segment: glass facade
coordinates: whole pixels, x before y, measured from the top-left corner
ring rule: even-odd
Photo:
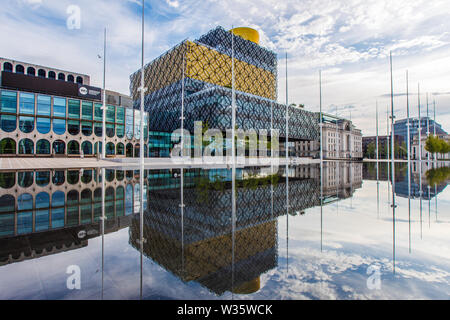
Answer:
[[[19,95],[19,113],[21,114],[34,115],[35,113],[35,95],[31,93],[27,93],[21,92]]]
[[[95,155],[98,138],[102,138],[102,104],[89,101],[34,93],[0,89],[0,132],[9,133],[17,130],[19,135],[10,138],[8,137],[0,138],[0,154],[9,155],[25,154],[46,155],[78,155],[82,153],[86,155]],[[137,142],[123,141],[117,141],[117,139],[139,139],[141,131],[140,126],[140,112],[127,107],[107,105],[106,114],[106,132],[107,140],[115,138],[115,142],[107,141],[108,155],[113,156],[134,156]],[[148,140],[148,123],[144,123],[144,129],[145,139]],[[80,140],[75,141],[73,136],[81,135]],[[83,137],[96,138],[88,142]],[[128,153],[125,145],[131,144]],[[146,112],[144,116],[146,122],[149,118]],[[36,134],[49,135],[43,137],[36,136]],[[67,134],[73,138],[67,138]],[[55,137],[50,134],[59,135]]]

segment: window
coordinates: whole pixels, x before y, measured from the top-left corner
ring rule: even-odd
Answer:
[[[37,115],[48,116],[52,115],[51,114],[51,97],[49,96],[38,95],[37,100]]]
[[[140,145],[138,144],[135,145],[134,153],[134,157],[140,157]]]
[[[83,78],[81,76],[77,76],[76,81],[76,83],[81,84],[83,84]]]
[[[61,117],[65,118],[66,116],[66,100],[67,99],[63,98],[54,97],[53,106],[53,116],[56,117]]]
[[[67,81],[70,82],[74,82],[74,76],[70,74],[67,76]]]
[[[88,141],[84,141],[81,146],[83,154],[86,155],[91,155],[93,154],[93,150],[92,143]]]
[[[116,146],[116,154],[119,155],[124,155],[125,153],[125,148],[123,143],[118,143]]]
[[[7,62],[6,61],[3,65],[3,71],[10,72],[14,71],[13,70],[13,67],[11,63]]]
[[[12,115],[10,115],[0,114],[0,126],[3,131],[7,132],[11,132],[15,130],[17,126],[17,120],[16,116]]]
[[[72,155],[75,154],[75,155],[80,154],[79,142],[73,140],[68,143],[68,152],[69,156],[71,153]]]
[[[141,118],[140,111],[136,110],[134,110],[134,135],[136,139],[140,139],[140,122]]]
[[[100,153],[101,155],[102,151],[102,142],[96,142],[94,145],[94,152],[95,154]]]
[[[106,135],[109,137],[114,137],[115,126],[114,124],[106,123]]]
[[[15,225],[14,221],[15,211],[15,197],[7,194],[0,197],[0,236],[14,235],[14,231]]]
[[[117,115],[116,116],[116,123],[125,124],[125,109],[122,107],[117,107],[116,110]]]
[[[125,126],[123,125],[117,125],[116,128],[116,134],[118,138],[123,138],[125,133]]]
[[[80,133],[80,125],[79,121],[73,120],[68,120],[68,132],[72,135],[76,135]]]
[[[16,66],[16,73],[24,74],[24,70],[25,70],[23,66],[19,64],[17,65]]]
[[[48,140],[42,139],[40,140],[38,140],[36,144],[36,154],[50,154],[50,143]]]
[[[46,71],[42,69],[39,69],[38,72],[38,76],[44,78],[46,77]]]
[[[53,71],[49,71],[48,76],[49,79],[56,79],[56,73]]]
[[[130,143],[129,142],[126,146],[126,157],[133,157],[133,145]]]
[[[54,141],[52,146],[53,148],[53,154],[65,155],[65,145],[64,141],[60,140],[55,140],[57,141]]]
[[[113,143],[111,142],[110,142],[106,144],[106,155],[114,155],[115,153],[115,147]]]
[[[98,123],[96,122],[94,126],[94,132],[97,137],[102,137],[102,123]]]
[[[50,172],[48,171],[42,171],[40,172],[36,172],[36,184],[41,187],[43,187],[47,186],[50,182]]]
[[[81,192],[80,196],[81,200],[80,212],[81,218],[81,223],[90,223],[92,220],[92,191],[88,189],[86,189]]]
[[[81,181],[86,184],[87,183],[91,182],[92,180],[93,171],[91,170],[84,170],[82,175],[81,177]],[[92,148],[92,143],[91,145],[91,150]],[[87,142],[82,143],[84,144]],[[83,144],[82,147],[83,149]]]
[[[13,139],[7,138],[6,138],[0,141],[0,154],[16,154],[16,143]]]
[[[15,172],[0,172],[0,188],[7,189],[12,188],[15,184]]]
[[[36,206],[35,219],[35,230],[38,231],[47,230],[49,227],[49,217],[50,201],[50,197],[48,193],[46,192],[42,192],[38,194],[37,194],[35,199],[36,203],[35,208]]]
[[[77,184],[79,181],[79,171],[77,170],[68,170],[67,175],[67,182],[72,185]]]
[[[133,113],[134,115],[133,109],[126,108],[126,126],[125,131],[126,129],[126,135],[127,139],[132,139],[133,137]]]
[[[36,121],[37,131],[42,134],[46,134],[50,132],[51,126],[51,118],[37,117]]]
[[[115,121],[115,107],[113,106],[108,105],[107,107],[106,114],[106,121],[114,123]]]
[[[28,67],[27,70],[27,74],[30,75],[35,76],[35,68],[31,67]]]
[[[94,107],[95,108],[94,115],[94,120],[98,121],[102,121],[103,119],[102,112],[101,107],[102,109],[102,105],[100,104],[95,104]]]
[[[19,172],[18,175],[18,185],[23,188],[27,188],[31,186],[33,184],[34,178],[34,172],[30,171],[26,172]]]
[[[144,114],[144,140],[147,140],[148,138],[148,114],[146,111]]]
[[[69,99],[68,104],[68,117],[70,118],[79,119],[80,117],[80,102],[79,100],[75,100]]]
[[[34,144],[32,140],[26,138],[19,141],[19,154],[33,154],[34,152]]]
[[[83,135],[88,136],[92,135],[93,130],[93,126],[92,122],[86,121],[82,121],[81,124],[81,128]]]
[[[93,120],[93,106],[92,102],[84,101],[82,103],[82,119],[87,120]]]
[[[56,191],[52,196],[52,200],[51,204],[52,208],[52,228],[57,228],[62,227],[64,226],[65,206],[65,196],[64,192],[60,191]]]
[[[0,107],[0,112],[16,113],[17,111],[17,93],[13,91],[7,91],[3,90],[2,89],[0,98],[1,102]]]
[[[34,117],[20,116],[19,119],[19,127],[21,131],[25,133],[29,133],[33,131],[34,129]]]
[[[33,218],[33,211],[32,213],[33,205],[33,198],[31,194],[26,193],[20,195],[17,202],[18,206],[17,221],[17,230],[18,234],[22,234],[32,232]]]
[[[65,80],[65,74],[61,73],[59,73],[58,76],[58,80],[66,81]]]
[[[65,129],[66,121],[62,119],[53,119],[53,132],[56,134],[61,135],[65,133]]]
[[[21,114],[25,114],[34,115],[35,113],[35,98],[34,94],[21,92],[19,95],[19,113]]]

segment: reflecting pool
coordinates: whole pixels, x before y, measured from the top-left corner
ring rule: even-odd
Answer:
[[[450,295],[450,194],[447,187],[450,176],[450,169],[440,164],[412,162],[410,174],[406,163],[397,163],[393,170],[388,163],[325,162],[323,166],[311,165],[280,167],[276,172],[270,167],[248,167],[236,169],[236,182],[233,190],[231,169],[176,169],[154,170],[136,167],[118,169],[92,168],[43,171],[0,171],[0,299],[413,299],[448,299]]]

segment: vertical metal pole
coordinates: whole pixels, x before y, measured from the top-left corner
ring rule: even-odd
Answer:
[[[394,150],[395,152],[395,148],[394,121],[394,117],[395,119],[394,112],[394,105],[393,84],[393,80],[392,61],[392,51],[390,54],[390,63],[391,83],[391,153],[392,173],[392,180],[394,185],[394,167],[395,155]]]
[[[411,165],[410,162],[411,157],[410,154],[410,125],[411,127],[410,118],[410,114],[409,95],[409,75],[407,70],[406,72],[406,85],[407,105],[407,149],[408,165],[408,169],[409,173],[411,169],[410,166]]]
[[[145,239],[144,238],[144,177],[144,165],[142,161],[140,164],[140,202],[140,237],[139,241],[140,247],[140,267],[141,265],[140,274],[140,298],[142,301],[143,295],[143,252]]]
[[[286,67],[286,122],[286,144],[285,148],[286,154],[286,165],[285,169],[286,179],[286,249],[287,273],[288,271],[288,249],[289,243],[288,245],[289,225],[289,170],[289,114],[288,91],[288,71],[287,66],[288,66],[287,62],[288,56],[287,58],[287,51],[285,55],[286,61],[285,63]]]
[[[103,96],[102,101],[103,99],[102,110],[102,158],[105,159],[106,157],[106,78],[106,27],[104,30],[104,42],[103,63]]]
[[[427,139],[428,139],[430,134],[429,127],[429,106],[428,93],[426,93],[426,97],[427,111],[427,130],[426,135],[427,133]],[[430,158],[430,152],[427,152],[427,159],[429,162]]]
[[[418,129],[418,139],[419,159],[419,185],[420,209],[420,218],[421,236],[421,240],[423,235],[422,232],[422,155],[421,138],[422,134],[421,121],[420,97],[420,84],[418,84],[418,122],[419,120]]]
[[[411,253],[411,166],[410,143],[410,116],[409,93],[409,74],[407,70],[406,73],[406,86],[407,108],[407,151],[408,163],[407,167],[408,183],[408,214],[409,220],[408,218],[409,224],[408,222],[409,228],[409,253]]]
[[[100,219],[101,219],[101,227],[102,247],[102,255],[101,259],[102,271],[102,278],[101,283],[102,281],[102,287],[101,298],[103,301],[104,293],[104,233],[106,216],[105,213],[105,168],[101,168],[102,188],[102,215]]]
[[[321,70],[319,70],[319,118],[320,138],[320,161],[322,164],[323,160],[323,132],[322,105],[322,79]],[[322,170],[321,173],[322,175]]]
[[[379,126],[378,121],[379,123],[378,114],[378,100],[376,103],[376,151],[377,169],[377,175],[378,175],[378,170],[379,152]],[[378,180],[378,176],[377,176],[377,180]]]
[[[235,89],[234,59],[234,32],[233,27],[231,36],[232,38],[232,222],[232,283],[232,293],[234,290],[234,283],[235,261],[235,238],[236,216],[236,185],[235,181],[236,177],[236,161],[235,138],[236,112]]]
[[[285,65],[286,63],[286,116],[285,114],[286,120],[286,140],[285,138],[286,144],[285,148],[286,158],[286,165],[287,165],[289,157],[289,136],[288,138],[289,132],[289,113],[288,94],[288,78],[287,59],[287,51],[285,55],[286,60]]]
[[[141,47],[141,72],[140,105],[140,117],[141,115],[140,124],[140,162],[143,166],[144,162],[144,149],[145,151],[144,144],[145,143],[144,136],[144,91],[145,93],[144,84],[144,28],[145,24],[144,19],[144,8],[145,2],[146,1],[142,0],[142,29],[141,33],[142,37],[141,42],[142,40]]]
[[[182,88],[181,107],[181,118],[180,116],[181,124],[181,155],[182,157],[186,156],[184,154],[184,98],[185,92],[184,94],[185,88],[185,54],[183,51],[182,79]]]
[[[433,100],[433,113],[434,113],[433,118],[434,122],[433,120],[433,133],[436,138],[436,102],[437,101]],[[435,151],[434,155],[434,159],[436,165],[437,163],[437,154]]]
[[[319,117],[320,139],[320,220],[321,236],[320,241],[321,253],[323,250],[323,140],[323,135],[322,108],[322,79],[321,70],[319,70]]]
[[[386,137],[387,143],[387,174],[388,194],[388,203],[390,203],[390,196],[389,198],[390,192],[390,160],[389,162],[390,156],[390,144],[389,125],[389,114],[388,105],[386,108],[386,127],[387,133]]]
[[[421,139],[422,133],[421,135],[422,130],[421,125],[421,119],[420,100],[420,84],[418,84],[418,140],[419,158],[419,164],[421,168],[422,154]]]

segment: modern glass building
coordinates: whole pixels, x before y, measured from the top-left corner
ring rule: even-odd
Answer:
[[[232,57],[234,52],[234,72],[236,95],[236,127],[244,130],[253,129],[257,130],[265,129],[270,133],[271,128],[279,130],[280,137],[286,137],[286,114],[287,108],[289,113],[289,137],[291,142],[317,140],[319,136],[318,118],[316,114],[293,106],[288,107],[277,102],[277,57],[275,53],[260,46],[254,29],[251,36],[240,28],[234,30],[235,36],[221,27],[217,27],[194,41],[186,40],[146,65],[144,74],[146,91],[145,102],[145,110],[151,113],[149,121],[149,131],[158,133],[151,138],[150,154],[156,156],[166,156],[171,148],[168,139],[169,135],[181,126],[182,93],[184,92],[184,128],[193,134],[195,121],[202,121],[204,126],[225,132],[232,127],[232,111],[230,107],[232,100]],[[131,83],[130,89],[135,108],[140,108],[140,69],[130,76]],[[281,145],[285,139],[280,139]]]
[[[51,69],[37,66],[33,67],[29,66],[27,75],[22,72],[22,64],[11,60],[2,59],[2,65],[0,96],[0,156],[37,156],[41,157],[58,156],[89,157],[101,153],[102,135],[102,124],[103,118],[101,89],[87,85],[90,77],[59,72],[58,80],[54,77]],[[140,123],[140,112],[133,109],[131,99],[127,96],[106,90],[106,153],[108,157],[133,157],[139,155]],[[144,114],[144,141],[148,142],[148,113]],[[30,71],[38,69],[38,75]],[[144,151],[147,155],[148,149],[145,145]]]
[[[421,117],[420,125],[421,127],[422,135],[427,135],[427,127],[430,133],[430,134],[434,134],[434,128],[436,128],[436,134],[440,136],[441,135],[447,135],[446,131],[442,129],[442,125],[436,122],[432,119],[428,117]],[[407,119],[403,119],[401,120],[395,121],[394,126],[394,131],[395,135],[399,135],[403,136],[404,141],[407,141]],[[418,135],[419,127],[419,118],[410,118],[410,142],[412,143],[414,136]]]

